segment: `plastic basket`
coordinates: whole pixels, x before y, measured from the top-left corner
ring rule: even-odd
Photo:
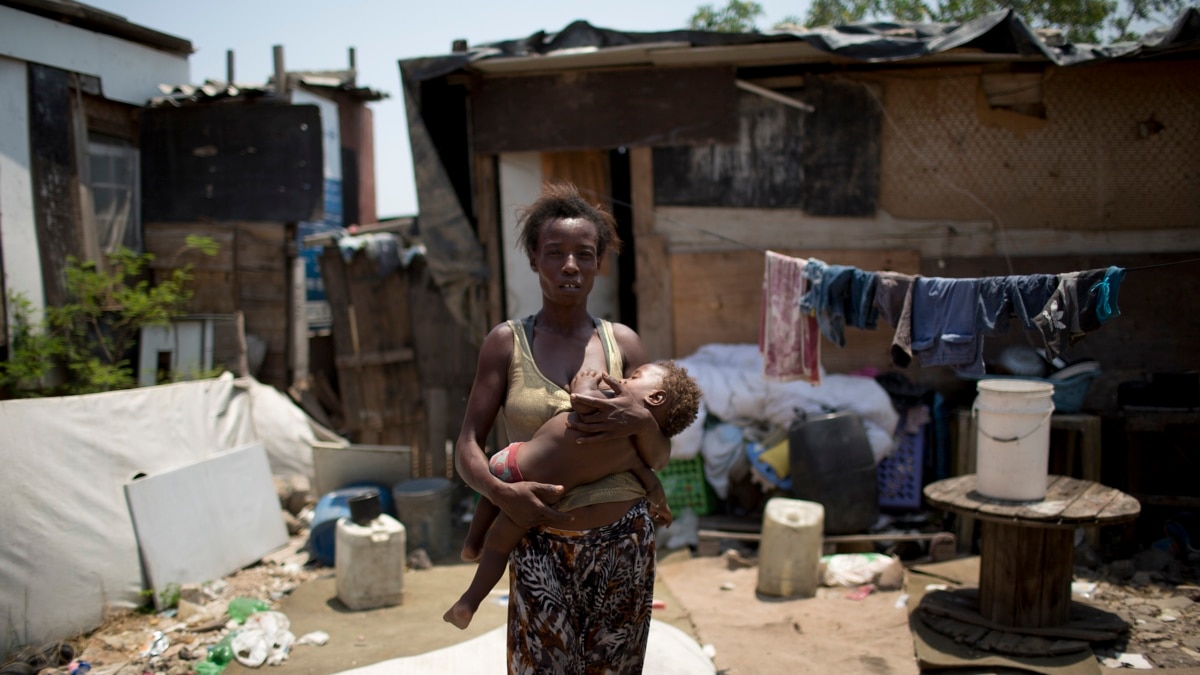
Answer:
[[[922,493],[922,472],[925,441],[924,430],[914,433],[903,433],[898,436],[898,446],[894,452],[880,461],[876,468],[880,508],[915,509],[921,507]]]
[[[685,508],[689,508],[697,515],[707,515],[714,509],[716,498],[715,493],[705,479],[703,461],[701,455],[688,460],[672,459],[665,468],[657,473],[663,485],[668,504],[675,518],[678,518]]]

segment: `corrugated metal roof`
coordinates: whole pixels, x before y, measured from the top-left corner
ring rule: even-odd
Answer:
[[[265,83],[229,83],[208,79],[204,85],[198,86],[184,84],[158,86],[163,95],[150,100],[149,107],[181,106],[229,100],[262,98],[275,96],[274,78]],[[332,70],[328,71],[288,71],[288,83],[311,90],[340,92],[363,101],[379,101],[388,97],[388,93],[365,87],[359,87],[356,83],[356,72],[352,70]]]

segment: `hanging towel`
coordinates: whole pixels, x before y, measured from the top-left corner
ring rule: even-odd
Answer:
[[[1101,327],[1106,320],[1120,314],[1117,301],[1120,285],[1125,275],[1125,268],[1111,266],[1107,268],[1068,273],[1059,275],[1059,283],[1043,310],[1033,320],[1043,340],[1047,359],[1054,359],[1069,347],[1082,339],[1085,334]]]
[[[801,379],[816,385],[820,384],[820,336],[817,318],[801,309],[800,299],[806,290],[805,260],[795,258],[768,251],[765,260],[759,343],[759,350],[763,357],[764,377],[776,380],[790,380]]]

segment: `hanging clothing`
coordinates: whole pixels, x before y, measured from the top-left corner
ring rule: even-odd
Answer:
[[[982,328],[986,335],[1001,335],[1007,333],[1009,316],[1016,316],[1027,331],[1036,329],[1033,319],[1042,311],[1060,282],[1057,274],[1031,274],[979,278]]]
[[[878,315],[874,300],[876,277],[874,272],[865,272],[853,266],[829,265],[814,258],[808,258],[804,276],[809,280],[809,285],[801,300],[801,308],[816,316],[821,333],[837,346],[845,346],[844,330],[846,325],[862,329],[875,329]]]
[[[892,362],[899,367],[906,368],[912,361],[914,357],[912,345],[913,337],[913,300],[914,288],[922,277],[915,276],[903,295],[900,312],[895,325],[895,331],[890,351]]]
[[[911,287],[914,277],[911,275],[887,271],[876,272],[877,280],[874,296],[874,305],[877,316],[893,328],[897,328],[906,299],[910,298]]]
[[[800,300],[807,288],[807,279],[805,275],[807,261],[767,251],[765,261],[759,337],[759,350],[763,358],[765,377],[778,380],[802,379],[813,384],[820,384],[820,358],[819,327],[816,317],[802,310]]]
[[[1069,347],[1082,339],[1086,333],[1098,329],[1105,321],[1120,314],[1117,302],[1120,285],[1124,278],[1126,269],[1114,266],[1106,268],[1070,273],[1059,275],[1059,283],[1043,310],[1033,320],[1043,342],[1047,359],[1054,359]]]
[[[984,375],[985,371],[982,356],[983,339],[979,327],[979,280],[975,278],[962,279],[930,278],[921,277],[914,281],[912,293],[912,351],[923,366],[946,365],[965,375]]]

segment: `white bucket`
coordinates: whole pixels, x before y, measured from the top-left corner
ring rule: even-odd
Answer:
[[[757,591],[762,594],[780,597],[814,597],[819,581],[819,568],[823,542],[824,508],[820,503],[779,497],[773,497],[767,503],[764,513],[759,553]]]
[[[977,433],[976,487],[980,494],[990,498],[1018,501],[1040,500],[1045,498],[1049,459],[1050,419],[1054,409],[1052,398],[1054,387],[1052,383],[1022,379],[985,379],[977,383],[978,394],[973,409]]]

